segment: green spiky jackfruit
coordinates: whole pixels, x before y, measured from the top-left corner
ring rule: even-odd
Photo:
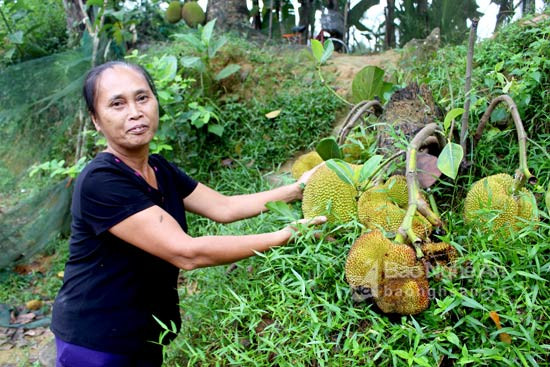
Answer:
[[[371,231],[371,232],[361,235],[354,243],[350,249],[346,262],[345,269],[345,273],[347,281],[352,287],[356,287],[360,286],[376,290],[380,283],[383,272],[383,264],[384,258],[392,244],[380,231]],[[378,293],[376,291],[372,294]]]
[[[426,243],[421,246],[422,252],[424,253],[424,257],[433,267],[438,266],[447,267],[455,261],[458,257],[458,253],[456,249],[451,245],[442,241],[437,243]]]
[[[375,300],[378,307],[385,313],[395,313],[403,315],[415,315],[423,311],[429,307],[429,286],[428,281],[423,277],[418,279],[392,279],[384,282],[383,293]]]
[[[464,217],[466,223],[492,223],[492,229],[497,230],[504,228],[510,228],[517,229],[522,227],[524,222],[520,218],[530,221],[537,221],[539,220],[536,202],[532,193],[525,189],[521,189],[515,196],[512,192],[513,190],[514,180],[510,175],[504,174],[496,174],[498,175],[489,176],[482,179],[473,184],[465,199],[464,206]]]
[[[352,288],[368,288],[379,308],[385,313],[416,314],[427,308],[429,303],[427,278],[422,265],[416,259],[414,250],[409,246],[402,244],[394,244],[382,234],[380,230],[375,230],[361,236],[355,241],[351,248],[346,261],[345,270],[346,279]]]
[[[369,148],[376,143],[376,135],[374,131],[368,132],[364,132],[358,131],[352,133],[347,136],[342,147],[342,152],[344,156],[344,160],[351,163],[358,161],[365,161],[370,158],[370,152]]]
[[[182,8],[181,3],[178,1],[171,1],[166,11],[165,16],[166,20],[170,23],[176,23],[181,19],[182,15],[181,16]]]
[[[533,193],[523,187],[518,194],[517,201],[518,205],[518,209],[517,216],[522,219],[529,221],[535,221],[535,222],[539,220],[538,209],[535,197]],[[521,227],[521,224],[518,225]]]
[[[357,216],[357,191],[355,187],[343,181],[329,168],[325,165],[321,165],[311,176],[303,192],[302,207],[304,218],[311,218],[321,215],[326,215],[329,222],[346,222],[351,220]],[[351,165],[355,172],[360,166]]]
[[[203,10],[199,4],[195,1],[187,1],[183,6],[181,10],[181,16],[187,25],[192,28],[196,28],[199,24],[203,24],[206,18],[205,14]]]
[[[291,171],[292,176],[296,179],[299,179],[302,175],[304,173],[313,168],[319,164],[323,162],[323,160],[319,154],[315,150],[302,155],[296,160],[292,166]]]
[[[406,177],[401,175],[395,175],[388,178],[384,184],[384,187],[387,191],[388,198],[394,203],[402,208],[406,208],[408,205],[408,191],[407,186]]]
[[[358,200],[358,207],[357,211],[359,221],[368,228],[373,229],[377,228],[390,233],[396,233],[401,225],[406,214],[406,210],[387,200],[387,190],[382,186],[376,186],[363,193]],[[432,231],[432,227],[428,220],[418,213],[414,215],[412,225],[413,232],[419,237],[423,239],[427,238]]]

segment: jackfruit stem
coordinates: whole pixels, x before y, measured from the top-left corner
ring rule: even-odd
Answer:
[[[376,116],[379,116],[383,111],[383,107],[379,100],[372,100],[370,101],[363,101],[357,104],[351,109],[346,118],[342,128],[338,135],[338,144],[343,144],[348,134],[356,124],[357,120],[366,112],[371,113],[370,109],[372,108]]]
[[[502,95],[493,99],[480,120],[478,127],[474,136],[474,148],[481,138],[484,129],[494,109],[499,103],[503,102],[507,104],[515,124],[517,134],[519,151],[519,162],[520,164],[518,170],[520,174],[516,176],[514,184],[514,194],[525,185],[526,182],[535,183],[537,179],[530,172],[527,163],[527,158],[526,145],[527,137],[518,110],[517,106],[511,97],[507,95]]]
[[[437,132],[438,127],[436,123],[432,123],[427,125],[422,129],[417,134],[410,143],[407,151],[406,166],[406,174],[408,197],[408,208],[402,223],[397,232],[395,241],[399,243],[404,243],[407,237],[410,242],[415,248],[417,258],[423,258],[423,253],[419,246],[422,241],[412,230],[412,222],[417,209],[434,225],[441,225],[441,221],[437,215],[430,210],[428,205],[421,195],[417,174],[417,153],[423,142],[430,136]]]

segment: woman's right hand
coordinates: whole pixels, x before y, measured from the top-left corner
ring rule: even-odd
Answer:
[[[303,234],[300,232],[308,227],[319,225],[325,223],[328,219],[324,216],[316,216],[318,217],[300,219],[293,222],[286,226],[283,230],[289,233],[289,241],[293,235],[298,234]]]

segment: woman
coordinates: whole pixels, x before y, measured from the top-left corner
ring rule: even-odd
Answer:
[[[71,211],[72,217],[69,260],[66,265],[64,283],[54,303],[52,325],[58,349],[57,366],[160,366],[162,362],[162,346],[157,344],[162,330],[155,318],[167,325],[180,325],[177,289],[178,269],[188,270],[233,262],[287,243],[293,234],[294,227],[288,226],[276,232],[237,236],[207,236],[193,238],[187,234],[185,211],[189,211],[223,223],[227,223],[254,216],[264,211],[266,202],[280,200],[288,202],[301,198],[303,185],[312,173],[306,173],[298,182],[272,190],[248,195],[225,196],[194,180],[159,155],[149,155],[149,142],[153,139],[159,123],[158,105],[154,86],[149,76],[141,67],[117,61],[101,65],[89,71],[84,86],[84,96],[94,127],[106,137],[107,148],[96,156],[81,173],[76,181]],[[320,216],[309,223],[318,224],[326,220]]]

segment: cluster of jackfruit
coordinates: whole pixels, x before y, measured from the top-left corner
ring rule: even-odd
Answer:
[[[308,171],[324,161],[316,151],[312,151],[302,155],[296,160],[292,166],[291,171],[292,176],[296,179],[299,179],[302,175],[304,173]]]
[[[487,224],[492,223],[492,229],[496,231],[505,228],[516,230],[524,226],[526,222],[538,222],[539,218],[538,210],[535,197],[531,192],[523,187],[514,194],[514,178],[507,174],[498,174],[486,177],[474,183],[467,195],[464,204],[464,217],[466,223]],[[483,228],[489,228],[487,225]]]
[[[170,23],[176,23],[183,19],[188,26],[194,28],[198,26],[199,24],[203,24],[206,18],[205,14],[199,4],[195,1],[186,1],[182,7],[180,1],[171,1],[167,9],[165,14],[166,20]]]
[[[390,177],[384,184],[380,184],[370,188],[359,197],[358,204],[358,220],[369,229],[381,229],[387,233],[395,234],[401,225],[406,214],[408,203],[408,191],[405,177],[400,175],[396,175]],[[420,213],[416,213],[413,218],[412,229],[417,236],[422,239],[426,239],[431,233],[433,228],[430,222],[424,217]]]
[[[329,222],[346,222],[351,220],[357,216],[357,198],[358,192],[354,185],[349,184],[340,179],[337,174],[325,165],[321,165],[311,176],[303,192],[302,207],[304,218],[311,218],[322,215],[326,215]],[[357,177],[362,166],[356,165],[351,165]]]
[[[353,244],[346,260],[345,273],[348,283],[355,289],[368,290],[379,308],[385,313],[394,313],[406,315],[420,313],[429,306],[429,287],[426,274],[423,266],[416,258],[414,250],[410,246],[402,244],[395,244],[385,237],[381,231],[375,230],[360,236]]]
[[[345,272],[347,281],[354,291],[363,295],[367,294],[371,296],[381,311],[385,313],[394,313],[404,315],[412,315],[420,313],[429,307],[429,287],[428,276],[424,264],[427,263],[435,267],[439,266],[446,267],[454,261],[457,257],[456,249],[447,243],[429,243],[422,246],[425,255],[424,262],[417,260],[414,249],[408,245],[392,243],[380,230],[375,230],[362,235],[355,241],[350,250],[346,261]]]

